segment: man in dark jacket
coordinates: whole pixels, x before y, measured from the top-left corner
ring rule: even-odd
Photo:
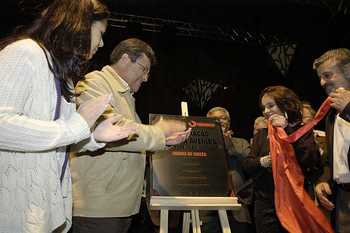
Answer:
[[[235,194],[245,181],[245,178],[241,166],[241,160],[248,156],[250,152],[250,146],[247,140],[237,137],[233,137],[233,132],[230,128],[231,121],[229,112],[225,108],[221,107],[214,107],[207,112],[207,117],[217,119],[220,123],[222,130],[223,134],[228,157],[229,173],[230,184]],[[243,204],[240,210],[229,213],[230,226],[233,231],[239,233],[247,233],[252,232],[252,226],[248,208]],[[212,213],[201,211],[200,217],[203,223],[202,232],[207,233],[205,232],[212,233],[221,232],[219,225],[219,220],[216,213]]]
[[[349,153],[350,135],[350,50],[342,48],[327,51],[322,56],[315,60],[313,66],[317,73],[320,79],[320,83],[330,97],[332,102],[332,109],[327,117],[326,124],[327,143],[328,149],[327,153],[329,157],[329,171],[326,171],[316,186],[316,194],[320,203],[328,210],[333,210],[335,228],[336,232],[343,233],[350,233],[350,173],[349,169],[350,159]]]

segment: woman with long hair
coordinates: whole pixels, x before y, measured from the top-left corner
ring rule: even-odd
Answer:
[[[71,176],[66,166],[68,158],[66,154],[66,146],[82,141],[83,149],[94,150],[103,147],[104,143],[97,142],[119,140],[136,131],[132,126],[118,126],[118,118],[110,118],[95,126],[96,121],[108,104],[110,96],[104,96],[90,101],[75,111],[73,82],[83,76],[82,67],[103,44],[102,36],[106,29],[109,12],[106,6],[97,0],[54,0],[31,25],[0,41],[0,232],[28,232],[32,233],[67,232],[71,224],[72,201],[71,196]]]
[[[276,214],[274,199],[274,183],[271,165],[271,160],[267,128],[260,128],[254,136],[252,148],[250,156],[243,162],[243,169],[254,181],[254,210],[256,230],[257,233],[274,233],[287,232],[282,226]],[[260,95],[260,101],[264,117],[271,122],[274,127],[283,127],[287,134],[291,133],[302,126],[302,105],[297,95],[291,90],[283,86],[271,86],[264,89]],[[294,143],[293,146],[296,156],[298,162],[306,179],[316,179],[322,172],[320,155],[311,130]]]

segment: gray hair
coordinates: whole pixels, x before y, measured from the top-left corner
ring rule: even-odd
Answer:
[[[215,112],[222,112],[228,119],[230,122],[230,115],[227,109],[226,109],[222,107],[214,107],[212,108],[208,111],[207,116],[208,117],[214,113]]]
[[[316,69],[321,65],[327,61],[332,60],[336,63],[335,64],[342,66],[340,68],[349,63],[350,63],[350,50],[346,48],[337,48],[339,49],[335,49],[329,50],[322,55],[313,62],[313,69]]]

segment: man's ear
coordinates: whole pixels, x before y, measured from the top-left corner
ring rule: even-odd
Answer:
[[[125,65],[126,64],[131,61],[130,60],[128,53],[127,55],[127,53],[124,53],[121,57],[119,61],[121,62],[121,64]]]
[[[343,69],[345,78],[350,81],[350,63],[343,65]]]

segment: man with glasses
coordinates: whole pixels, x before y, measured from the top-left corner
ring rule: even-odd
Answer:
[[[104,149],[96,153],[81,153],[71,159],[71,165],[73,184],[73,232],[95,233],[120,232],[127,232],[131,222],[131,216],[139,212],[144,179],[145,159],[145,151],[163,150],[166,145],[173,145],[184,141],[188,134],[185,123],[172,121],[171,124],[163,120],[154,125],[142,125],[135,109],[135,101],[133,96],[140,88],[143,82],[148,80],[151,65],[155,64],[156,60],[153,50],[148,44],[136,38],[132,38],[120,42],[114,49],[110,56],[111,64],[106,66],[100,71],[94,71],[86,75],[85,79],[79,82],[76,87],[77,101],[78,105],[98,96],[110,93],[112,97],[111,104],[103,115],[106,119],[113,115],[119,115],[129,124],[136,124],[137,137],[130,138],[121,143],[111,143]]]

